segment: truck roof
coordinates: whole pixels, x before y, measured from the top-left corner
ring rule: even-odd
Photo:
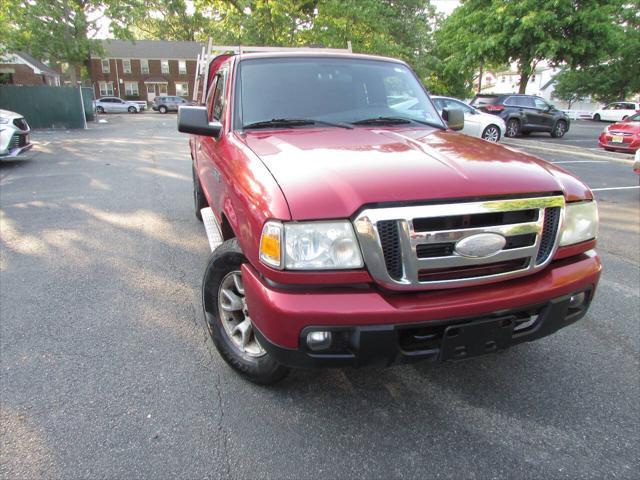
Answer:
[[[394,58],[374,55],[340,52],[332,52],[319,48],[317,52],[312,49],[308,49],[299,51],[286,51],[262,52],[235,54],[234,56],[240,61],[247,59],[266,58],[285,58],[308,57],[344,58],[388,61],[401,64],[405,64],[404,61]]]

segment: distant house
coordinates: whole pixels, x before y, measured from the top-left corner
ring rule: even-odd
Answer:
[[[513,65],[512,68],[508,70],[496,72],[485,72],[483,76],[482,93],[517,93],[519,89],[519,83],[520,77]],[[551,101],[554,86],[553,78],[560,72],[559,68],[549,66],[545,64],[539,64],[534,71],[529,79],[525,94],[536,95]]]
[[[192,97],[193,93],[197,56],[201,51],[203,44],[197,42],[138,40],[134,41],[112,40],[103,40],[102,44],[105,54],[101,57],[92,55],[90,74],[96,97],[115,95],[124,98],[152,101],[156,96],[165,95]]]
[[[0,54],[0,84],[25,85],[39,85],[60,86],[60,73],[28,54],[23,52]]]

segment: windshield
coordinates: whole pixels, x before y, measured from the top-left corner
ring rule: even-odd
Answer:
[[[372,119],[381,123],[409,123],[418,127],[424,123],[444,128],[443,123],[424,90],[410,69],[401,64],[389,61],[346,58],[305,57],[301,58],[277,58],[247,59],[240,62],[238,74],[239,93],[236,97],[236,128],[269,122],[281,127],[285,120],[297,120],[296,126],[302,125],[301,120],[329,122],[336,124],[364,124]]]

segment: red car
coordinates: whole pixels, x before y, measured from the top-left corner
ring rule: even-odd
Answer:
[[[441,116],[413,71],[399,60],[362,55],[306,51],[221,56],[210,64],[206,107],[180,107],[177,129],[190,135],[196,216],[203,219],[212,250],[201,285],[204,314],[213,342],[226,362],[252,381],[265,384],[280,380],[290,367],[337,367],[425,360],[438,361],[466,359],[544,337],[579,320],[588,311],[602,268],[595,248],[598,219],[596,203],[589,187],[565,170],[526,154],[458,133],[465,125],[462,110],[445,108]]]
[[[614,151],[618,150],[632,153],[636,151],[640,148],[640,112],[620,122],[618,122],[608,126],[600,135],[599,140],[599,145],[607,150]]]

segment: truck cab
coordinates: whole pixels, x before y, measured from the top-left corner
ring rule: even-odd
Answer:
[[[557,166],[497,144],[462,135],[463,112],[452,109],[439,113],[411,67],[396,59],[345,53],[288,51],[224,56],[211,62],[205,105],[179,109],[178,130],[190,134],[195,215],[204,222],[211,247],[202,286],[203,309],[214,344],[229,365],[252,381],[265,384],[281,380],[290,368],[358,366],[424,360],[439,362],[468,359],[544,337],[582,318],[592,301],[602,267],[596,251],[597,208],[591,191],[583,182]]]

